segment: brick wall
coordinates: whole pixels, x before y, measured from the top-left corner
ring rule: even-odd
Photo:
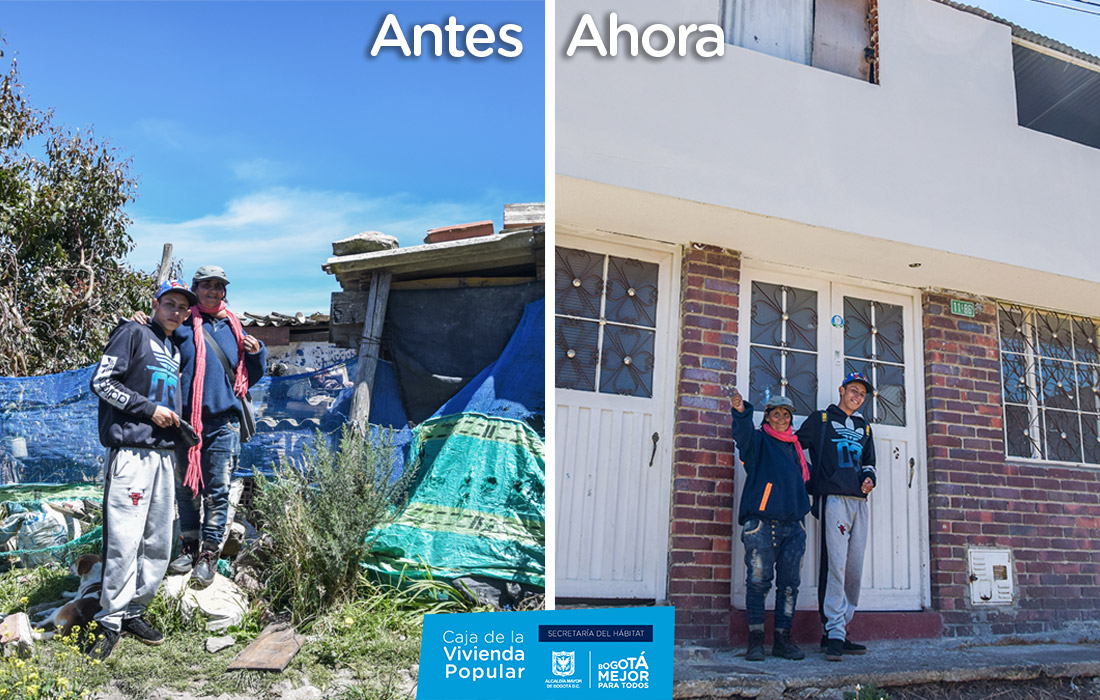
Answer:
[[[725,389],[735,381],[738,320],[740,258],[736,252],[701,244],[691,244],[683,256],[680,312],[681,332],[676,402],[672,514],[670,540],[669,601],[676,606],[677,639],[726,644],[729,639],[731,560],[734,479],[729,401]]]
[[[950,315],[948,294],[924,293],[923,310],[931,552],[930,556],[933,608],[940,612],[948,636],[1021,634],[1056,629],[1074,620],[1094,620],[1100,610],[1100,539],[1094,536],[1100,524],[1100,469],[1014,462],[1005,458],[1001,396],[1001,379],[995,302],[979,299],[980,310],[973,319]],[[1000,547],[1012,550],[1017,598],[1013,606],[971,606],[966,554],[969,546]]]

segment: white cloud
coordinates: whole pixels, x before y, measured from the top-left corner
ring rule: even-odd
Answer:
[[[195,143],[195,137],[183,123],[174,120],[158,118],[146,118],[136,121],[136,128],[139,133],[152,142],[160,144],[174,150],[184,150],[191,144]]]
[[[146,271],[159,264],[163,243],[173,243],[173,258],[182,262],[185,281],[202,264],[218,264],[225,268],[230,280],[230,305],[235,311],[261,313],[276,311],[284,313],[328,311],[330,294],[339,289],[334,277],[321,270],[321,266],[331,255],[331,242],[367,230],[376,230],[397,237],[402,247],[421,244],[427,229],[485,219],[499,219],[505,202],[489,195],[475,202],[422,201],[404,193],[371,199],[357,194],[274,187],[227,201],[222,211],[179,222],[154,221],[136,216],[130,231],[136,246],[129,256],[130,263]]]
[[[248,160],[229,163],[229,168],[238,180],[261,183],[272,183],[280,181],[293,173],[293,167],[283,163],[265,158],[258,157]]]

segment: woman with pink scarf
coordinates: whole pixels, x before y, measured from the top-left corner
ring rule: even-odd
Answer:
[[[805,484],[810,475],[803,451],[792,429],[794,403],[786,396],[771,396],[765,405],[763,423],[758,431],[752,426],[753,407],[734,389],[731,398],[734,441],[747,476],[741,500],[739,513],[747,570],[746,614],[749,626],[749,640],[745,659],[751,661],[764,661],[764,604],[774,577],[776,584],[773,655],[792,660],[804,659],[805,655],[791,639],[791,628],[800,582],[800,568],[806,545],[806,534],[803,519],[811,507]]]
[[[199,300],[188,319],[172,335],[181,351],[181,387],[183,394],[183,416],[201,437],[200,443],[177,454],[176,498],[183,552],[169,565],[169,574],[192,573],[192,581],[203,588],[214,580],[217,561],[228,523],[230,479],[238,464],[240,449],[241,398],[265,373],[267,350],[257,338],[245,334],[237,317],[226,307],[226,287],[230,282],[220,266],[204,265],[195,272],[191,287]]]

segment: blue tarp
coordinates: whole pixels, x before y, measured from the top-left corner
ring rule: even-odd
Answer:
[[[491,416],[529,421],[533,417],[545,414],[544,358],[545,299],[540,299],[526,305],[522,318],[508,343],[497,360],[482,371],[435,413],[435,417],[459,413],[473,412]]]
[[[27,483],[59,484],[100,481],[106,451],[99,442],[97,420],[98,401],[88,387],[95,366],[41,377],[0,378],[0,485]],[[327,432],[336,431],[345,420],[332,409],[344,395],[350,403],[350,389],[344,385],[355,378],[355,361],[307,373],[277,378],[265,377],[251,390],[259,421],[257,436],[243,446],[237,476],[251,476],[256,468],[267,473],[278,459],[298,457],[320,428]],[[386,427],[402,428],[408,433],[392,364],[379,362],[371,410],[371,422]],[[399,444],[408,443],[409,435],[396,439]]]
[[[97,399],[89,389],[93,366],[58,374],[25,378],[0,378],[0,485],[34,483],[57,484],[99,481],[106,452],[98,440]],[[306,374],[263,379],[251,390],[259,421],[257,435],[243,447],[237,476],[251,476],[255,470],[267,473],[278,460],[299,458],[303,447],[312,441],[318,429],[332,434],[346,421],[356,369],[355,360]],[[545,408],[543,356],[544,300],[528,303],[521,320],[500,356],[436,411],[435,416],[469,413],[524,420],[540,431]],[[389,362],[378,362],[370,411],[370,424],[395,429],[394,443],[406,448],[411,437],[395,370]]]

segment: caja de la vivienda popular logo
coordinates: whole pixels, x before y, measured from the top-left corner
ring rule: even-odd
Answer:
[[[671,697],[674,609],[662,608],[638,608],[431,615],[425,616],[418,690],[419,700],[562,700],[595,698],[653,700]]]

